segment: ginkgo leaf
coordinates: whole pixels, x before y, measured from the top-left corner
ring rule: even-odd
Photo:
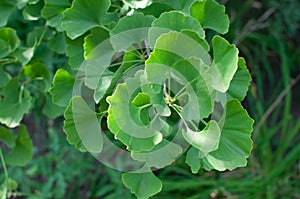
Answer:
[[[17,78],[12,78],[9,82],[3,89],[2,95],[0,101],[0,123],[2,123],[11,128],[13,128],[19,125],[24,115],[24,114],[28,113],[31,107],[33,99],[32,98],[27,90],[23,90],[19,88],[19,81],[21,81]]]
[[[44,106],[42,110],[45,115],[50,118],[53,119],[57,118],[57,117],[62,115],[64,113],[65,109],[65,107],[62,107],[57,105],[53,103],[51,95],[48,93],[46,93],[45,96],[45,102]]]
[[[226,93],[226,98],[228,101],[234,98],[235,98],[241,101],[245,98],[246,95],[250,84],[251,78],[251,76],[245,64],[245,60],[243,58],[239,58],[239,67],[232,80],[230,84],[230,86],[227,92]]]
[[[102,133],[97,115],[94,111],[92,111],[83,99],[78,96],[72,97],[72,99],[64,114],[65,119],[64,124],[64,130],[67,136],[67,141],[68,139],[69,144],[74,145],[81,151],[86,151],[96,153],[101,153],[103,146],[103,142]]]
[[[5,28],[0,28],[0,58],[6,57],[8,55],[14,51],[18,48],[20,44],[20,40],[15,30],[11,28],[7,27],[3,27]]]
[[[109,38],[109,33],[106,29],[98,27],[92,29],[90,34],[84,38],[84,55],[85,59],[89,59],[92,57],[88,55],[100,44],[100,43]]]
[[[112,96],[108,97],[109,106],[108,113],[108,117],[107,124],[108,122],[108,127],[115,136],[115,138],[119,139],[122,143],[126,145],[128,150],[137,152],[148,151],[152,149],[156,145],[162,141],[162,134],[159,132],[152,129],[145,125],[136,123],[132,118],[136,116],[133,111],[135,106],[131,102],[131,98],[134,93],[139,89],[140,83],[140,76],[142,75],[142,71],[137,72],[134,78],[128,78],[125,83],[117,85],[116,89]]]
[[[175,0],[177,1],[171,0],[155,0],[155,2],[161,3],[167,5],[168,5],[174,9],[174,10],[178,10],[183,12],[188,15],[189,9],[192,3],[196,1],[197,0]]]
[[[190,12],[191,16],[198,20],[204,28],[208,28],[216,31],[222,34],[224,34],[228,32],[230,22],[228,17],[225,13],[225,7],[214,0],[203,0],[201,1],[197,1],[193,3],[190,9]]]
[[[29,1],[24,8],[22,13],[25,20],[34,21],[38,20],[40,18],[41,14],[41,9],[43,8],[44,4],[44,2],[42,1],[35,1],[37,2],[33,2],[29,3]]]
[[[10,148],[13,148],[15,146],[15,142],[14,135],[11,131],[6,128],[2,126],[0,126],[0,141],[1,141],[5,144]]]
[[[15,8],[15,5],[10,2],[6,0],[2,0],[1,2],[0,0],[0,11],[1,15],[0,22],[0,27],[5,26],[7,23],[8,19],[12,13]]]
[[[174,143],[167,140],[163,140],[163,141],[154,147],[151,151],[142,153],[134,152],[131,153],[132,158],[139,161],[144,162],[150,169],[150,167],[154,167],[158,169],[163,168],[173,163],[176,159],[182,152],[182,148],[178,145]]]
[[[219,91],[223,93],[227,91],[230,85],[230,83],[238,67],[238,50],[234,45],[230,45],[225,39],[219,36],[215,36],[212,41],[213,49],[213,62],[211,66],[211,75],[213,78],[212,87]]]
[[[32,159],[32,155],[33,147],[32,141],[29,136],[26,126],[22,125],[20,125],[18,130],[17,139],[16,139],[14,148],[9,152],[5,158],[5,162],[8,164],[18,166],[23,166]]]
[[[41,15],[46,19],[47,19],[46,24],[57,29],[59,31],[63,31],[62,27],[61,26],[61,21],[60,21],[63,16],[62,17],[62,12],[67,8],[70,6],[70,2],[67,0],[58,0],[60,1],[54,0],[44,0],[45,5],[41,11]]]
[[[62,33],[57,33],[57,34],[53,36],[54,37],[50,39],[47,44],[48,44],[49,49],[50,49],[55,52],[59,54],[64,54],[65,52],[66,46],[65,35]]]
[[[218,149],[218,145],[220,140],[221,131],[216,121],[212,120],[210,120],[210,121],[203,130],[199,131],[199,132],[191,130],[192,129],[188,128],[182,131],[183,136],[187,142],[204,154],[208,154],[208,153],[217,149]]]
[[[74,39],[82,35],[89,30],[94,27],[100,26],[101,24],[101,20],[102,16],[106,13],[111,4],[109,0],[73,0],[71,8],[66,9],[63,13],[63,17],[61,20],[63,29],[65,30],[68,36],[72,39]]]
[[[162,13],[167,12],[173,10],[174,10],[171,6],[166,4],[154,2],[153,1],[150,5],[145,8],[141,10],[145,15],[152,15],[157,18],[159,18],[159,17]]]
[[[177,11],[169,11],[171,12],[166,12],[162,14],[161,14],[159,18],[154,20],[152,24],[152,28],[150,28],[149,32],[150,42],[150,46],[153,48],[157,39],[158,38],[163,34],[171,31],[175,31],[179,32],[182,30],[189,29],[195,31],[199,36],[202,40],[205,36],[205,34],[199,22],[193,18],[184,14],[184,13]]]
[[[84,40],[84,35],[73,40],[70,39],[66,37],[66,55],[69,57],[68,62],[71,67],[73,70],[77,70],[80,68],[84,61],[84,50],[83,46]]]
[[[198,173],[199,169],[200,171],[201,166],[201,162],[199,154],[200,152],[199,150],[192,146],[187,152],[186,157],[186,161],[185,161],[187,165],[189,165],[191,168],[192,173],[194,174]]]
[[[208,154],[203,160],[203,165],[205,162],[205,168],[215,169],[221,171],[228,169],[228,170],[232,170],[238,167],[246,166],[247,162],[247,158],[249,157],[252,146],[251,133],[253,130],[253,125],[254,121],[250,118],[245,109],[241,105],[241,104],[237,99],[230,101],[226,104],[226,109],[223,117],[224,121],[224,125],[221,129],[221,135],[218,149]]]
[[[5,72],[3,67],[0,67],[0,88],[5,86],[9,81],[11,78],[11,76],[6,72]]]
[[[161,191],[162,187],[162,182],[151,172],[148,172],[144,173],[123,173],[122,176],[122,180],[125,186],[130,189],[132,193],[134,193],[137,197],[142,199],[146,199],[156,194]]]
[[[112,29],[110,33],[111,37],[110,39],[113,46],[116,51],[124,51],[129,48],[132,44],[141,42],[144,40],[148,39],[148,31],[151,24],[154,19],[154,17],[150,16],[145,16],[141,13],[137,13],[130,16],[126,16],[120,19],[116,26]]]
[[[75,80],[67,71],[63,69],[58,69],[53,79],[53,86],[49,91],[52,96],[53,102],[58,105],[60,106],[64,106],[64,107],[68,105],[70,100],[72,97],[73,88]]]
[[[123,0],[124,3],[131,7],[136,9],[139,8],[144,8],[151,3],[152,0]]]

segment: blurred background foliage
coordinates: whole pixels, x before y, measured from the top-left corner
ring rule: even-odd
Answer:
[[[184,157],[178,160],[176,166],[170,166],[156,173],[164,184],[163,191],[153,198],[196,198],[265,198],[270,199],[275,198],[300,199],[300,96],[300,37],[300,2],[296,0],[266,0],[262,1],[248,0],[224,0],[220,3],[225,5],[231,21],[231,27],[229,32],[225,37],[231,42],[236,44],[245,58],[251,72],[253,81],[247,97],[244,103],[249,113],[255,120],[255,130],[253,134],[254,148],[247,167],[238,169],[231,172],[207,172],[203,171],[196,175],[192,174],[184,162]],[[62,127],[62,118],[51,120],[42,116],[38,105],[37,108],[29,115],[25,119],[34,144],[34,157],[26,167],[8,167],[9,176],[18,183],[18,187],[12,182],[10,198],[133,198],[128,189],[124,188],[120,179],[121,173],[104,166],[88,154],[80,152],[66,142]],[[20,13],[15,13],[10,20],[15,22],[10,24],[13,28],[19,26],[23,27],[22,32],[18,32],[20,39],[26,42],[26,36],[33,26],[37,26],[40,21],[26,22],[20,19]],[[56,66],[62,67],[67,62],[66,58],[58,53],[49,52],[41,55],[45,64],[55,56],[58,63],[48,62],[52,71],[56,70]],[[40,50],[41,54],[47,52]],[[43,48],[42,44],[39,48]]]

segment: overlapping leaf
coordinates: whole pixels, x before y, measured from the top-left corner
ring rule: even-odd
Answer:
[[[96,27],[101,25],[101,19],[102,17],[106,12],[110,6],[110,1],[108,0],[73,0],[71,8],[66,9],[63,13],[63,17],[61,20],[63,29],[65,30],[68,36],[72,39],[74,39],[82,35],[91,28]]]
[[[12,52],[15,51],[20,44],[20,40],[16,33],[17,32],[13,29],[8,27],[3,27],[5,28],[0,28],[0,58],[6,57],[8,55]]]
[[[219,4],[214,0],[203,0],[201,1],[197,1],[193,3],[190,9],[190,12],[191,16],[198,20],[204,28],[207,28],[212,29],[222,34],[224,34],[228,32],[229,26],[229,19],[227,15],[225,13],[225,8],[224,6]]]

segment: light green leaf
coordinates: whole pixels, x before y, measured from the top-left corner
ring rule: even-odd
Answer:
[[[149,173],[126,173],[122,174],[122,180],[125,186],[131,190],[131,192],[135,194],[138,198],[145,199],[150,197],[156,194],[161,191],[162,187],[162,182],[151,172],[147,172]]]
[[[67,71],[63,69],[59,69],[56,73],[53,80],[53,86],[49,91],[52,96],[53,102],[58,105],[60,106],[64,106],[64,107],[68,105],[70,100],[72,97],[73,88],[75,80]]]
[[[174,143],[167,140],[163,140],[163,141],[154,147],[151,151],[142,153],[134,152],[131,153],[132,158],[139,161],[144,162],[146,163],[147,167],[154,167],[158,169],[168,166],[173,163],[176,159],[182,152],[182,148],[178,145]]]
[[[132,100],[132,104],[137,107],[140,107],[145,105],[150,104],[150,99],[149,95],[148,95],[145,93],[138,93],[138,95]]]
[[[71,39],[74,39],[82,35],[89,30],[94,27],[100,26],[101,24],[101,19],[102,17],[106,12],[110,6],[110,1],[108,0],[73,0],[71,8],[66,9],[63,13],[63,18],[61,19],[63,28]]]
[[[207,155],[210,152],[214,151],[219,148],[218,147],[219,142],[221,133],[219,126],[216,121],[212,120],[206,125],[204,129],[199,132],[196,132],[188,128],[182,132],[184,137],[186,141],[196,148],[202,153]]]
[[[150,16],[145,16],[141,13],[137,13],[130,16],[126,16],[120,19],[116,26],[111,30],[111,37],[110,39],[113,46],[116,51],[124,51],[129,48],[132,44],[141,42],[148,39],[148,31],[151,24],[154,19],[154,17]]]
[[[190,11],[191,16],[198,20],[201,24],[203,28],[208,28],[216,31],[222,34],[224,34],[228,32],[230,22],[228,17],[225,13],[225,7],[214,0],[204,0],[200,1],[197,1],[191,6]]]
[[[3,27],[5,28],[0,28],[0,58],[6,57],[8,55],[14,51],[18,48],[20,44],[20,40],[17,35],[15,30],[11,28],[7,27]]]
[[[59,31],[63,31],[62,27],[61,26],[61,21],[60,21],[63,16],[62,17],[62,12],[67,8],[70,6],[70,2],[67,0],[58,0],[60,1],[54,0],[44,0],[45,5],[41,11],[41,15],[47,20],[46,23],[47,25],[55,28]]]
[[[72,99],[64,114],[65,119],[64,124],[64,130],[67,136],[67,141],[68,139],[69,144],[74,145],[81,151],[86,151],[96,153],[101,153],[103,146],[103,141],[102,134],[99,121],[95,112],[91,110],[84,100],[80,96],[76,96],[72,98]]]
[[[18,130],[18,133],[15,146],[10,153],[6,156],[5,161],[8,164],[18,166],[23,166],[27,163],[32,159],[32,154],[33,146],[32,141],[29,136],[26,126],[22,125],[21,124]]]
[[[99,44],[109,38],[109,32],[105,29],[98,27],[92,29],[90,34],[84,38],[84,55],[85,59],[89,59],[91,58],[89,55]]]
[[[245,98],[246,95],[250,84],[251,78],[250,74],[244,62],[244,59],[240,58],[239,59],[239,67],[232,80],[230,84],[230,86],[227,92],[226,93],[226,97],[227,101],[231,100],[231,99],[235,98],[241,101]]]
[[[94,95],[94,99],[96,103],[99,103],[102,98],[103,98],[111,84],[112,80],[114,76],[114,73],[106,71],[105,71],[102,76],[98,83],[97,88],[95,90]]]
[[[225,39],[219,36],[215,36],[212,41],[213,49],[213,62],[211,68],[211,74],[213,82],[212,83],[212,87],[219,91],[223,93],[227,91],[230,85],[230,83],[238,67],[238,50],[234,45],[230,45]]]
[[[0,27],[5,26],[7,23],[8,19],[12,13],[15,7],[16,6],[10,3],[6,0],[2,0],[1,2],[0,0],[0,11],[1,15],[0,22]]]
[[[42,110],[45,115],[50,118],[53,119],[57,118],[57,117],[62,115],[64,112],[65,111],[65,107],[62,107],[57,105],[53,103],[52,98],[47,92],[45,95],[45,104]]]
[[[108,114],[108,127],[115,136],[115,138],[120,140],[124,144],[126,145],[128,150],[137,152],[148,151],[152,149],[156,145],[162,141],[162,134],[146,125],[142,122],[138,123],[138,119],[134,119],[137,115],[137,111],[135,106],[131,103],[131,99],[134,95],[139,89],[140,83],[140,77],[143,72],[138,70],[134,78],[128,78],[124,84],[118,84],[113,95],[108,98],[109,105]]]
[[[24,66],[23,71],[24,71],[24,75],[31,78],[36,80],[44,82],[42,86],[40,82],[38,86],[39,88],[40,86],[42,90],[46,91],[50,88],[51,80],[51,76],[50,72],[46,66],[41,63],[37,62],[38,63],[34,63]]]
[[[169,11],[171,12],[166,12],[162,14],[159,18],[154,20],[152,24],[152,28],[150,28],[149,32],[150,42],[150,46],[152,47],[154,46],[157,39],[158,38],[163,34],[171,31],[175,31],[179,32],[182,30],[189,29],[195,31],[201,39],[204,39],[205,35],[204,31],[201,26],[199,22],[193,18],[189,16],[184,15],[182,12],[176,11]]]
[[[245,109],[243,108],[238,100],[232,100],[227,103],[225,112],[223,117],[224,121],[224,125],[222,129],[219,145],[218,149],[208,154],[203,160],[204,167],[209,170],[214,169],[221,171],[228,169],[232,170],[238,167],[242,167],[246,166],[247,162],[247,158],[249,157],[252,147],[251,133],[253,130],[253,125],[254,121],[250,118]]]
[[[14,134],[6,128],[2,126],[0,126],[0,140],[10,148],[11,148],[15,147],[15,143]]]
[[[71,66],[73,70],[78,70],[83,63],[84,61],[84,51],[83,47],[84,41],[84,35],[73,40],[66,38],[66,54],[69,58],[68,62],[70,66]]]

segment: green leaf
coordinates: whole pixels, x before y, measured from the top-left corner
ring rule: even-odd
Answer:
[[[177,1],[171,0],[155,0],[155,2],[161,3],[167,5],[168,5],[174,9],[174,10],[178,10],[183,12],[188,15],[189,9],[192,3],[196,1],[197,0],[175,0]]]
[[[131,192],[135,194],[138,198],[145,199],[150,197],[160,192],[162,188],[162,182],[151,172],[147,172],[149,173],[126,173],[122,174],[122,180],[125,186],[131,190]]]
[[[15,7],[16,6],[10,3],[6,0],[2,0],[1,2],[0,0],[0,11],[1,15],[0,22],[0,27],[5,26],[7,23],[8,19],[14,10]]]
[[[41,63],[37,62],[38,63],[34,63],[24,66],[23,71],[24,69],[24,75],[31,78],[32,79],[38,80],[43,82],[43,85],[41,86],[41,84],[39,83],[38,87],[43,87],[42,88],[43,91],[47,91],[50,87],[51,83],[51,76],[50,72],[46,66]]]
[[[250,84],[251,78],[251,76],[247,68],[244,67],[247,65],[243,64],[240,64],[240,62],[244,63],[244,59],[240,58],[239,59],[239,67],[232,80],[230,84],[230,86],[227,92],[226,93],[226,98],[228,101],[234,98],[235,98],[241,101],[245,98],[246,95]]]
[[[144,93],[138,93],[138,95],[133,99],[132,104],[137,107],[140,107],[145,105],[150,104],[150,98],[148,94]]]
[[[53,103],[52,98],[47,92],[45,95],[45,102],[44,106],[42,110],[45,115],[50,118],[53,119],[58,118],[56,117],[60,116],[64,113],[65,109],[65,107],[62,107],[57,105]]]
[[[52,37],[53,37],[53,33],[50,29],[50,28],[42,26],[37,26],[39,27],[35,27],[32,31],[28,33],[26,40],[26,42],[27,46],[34,47],[36,47],[37,43],[41,40],[42,41],[46,40]]]
[[[137,152],[148,151],[152,149],[156,145],[162,141],[162,134],[159,132],[142,123],[138,123],[134,118],[137,117],[137,111],[135,106],[131,103],[131,99],[134,95],[139,89],[140,83],[140,77],[143,72],[138,70],[134,78],[129,78],[122,84],[118,84],[115,91],[112,96],[108,98],[109,105],[108,112],[108,127],[115,136],[115,138],[120,140],[124,144],[126,145],[128,150]]]
[[[96,103],[99,103],[102,98],[103,98],[111,84],[113,77],[114,77],[114,73],[111,72],[105,71],[102,76],[100,80],[99,81],[94,93],[94,99]]]
[[[72,98],[72,99],[64,114],[65,119],[64,124],[64,130],[67,136],[67,141],[68,139],[69,144],[74,145],[81,151],[86,151],[96,153],[101,153],[103,146],[103,141],[102,134],[99,121],[95,112],[91,110],[84,100],[80,96],[76,96]]]
[[[11,28],[7,27],[3,27],[5,28],[0,28],[0,58],[6,57],[8,55],[14,51],[18,48],[20,44],[20,40],[17,35],[15,30]]]
[[[9,81],[11,78],[11,76],[6,72],[5,72],[3,67],[0,67],[0,88],[4,87]]]
[[[6,128],[2,126],[0,126],[0,140],[10,148],[11,148],[15,147],[15,143],[14,134]]]
[[[182,148],[178,145],[167,140],[163,140],[163,141],[154,147],[151,151],[143,153],[133,152],[132,151],[131,155],[134,160],[142,161],[140,162],[145,162],[147,167],[154,167],[158,169],[168,166],[173,163],[176,159],[182,152]]]
[[[238,50],[234,45],[230,45],[225,39],[219,36],[215,36],[212,41],[213,49],[213,62],[211,68],[211,74],[213,82],[212,83],[212,87],[221,92],[225,92],[229,89],[230,83],[238,67]]]
[[[66,44],[65,37],[63,33],[57,33],[54,37],[49,40],[47,44],[48,44],[49,49],[50,49],[55,52],[59,54],[64,54],[65,52]]]
[[[208,154],[203,160],[204,167],[209,170],[214,169],[221,171],[228,169],[232,170],[238,167],[246,166],[247,162],[247,158],[249,157],[252,147],[251,133],[253,130],[253,125],[254,121],[250,118],[245,109],[243,108],[238,100],[232,100],[227,103],[225,112],[223,117],[224,119],[224,126],[220,129],[222,130],[218,149]]]
[[[3,89],[2,98],[1,96],[0,103],[0,122],[11,128],[13,128],[19,125],[24,115],[24,114],[28,113],[29,110],[32,104],[32,97],[31,97],[29,92],[26,90],[19,89],[19,81],[21,81],[17,78],[12,78],[9,82]]]
[[[25,65],[30,62],[34,55],[35,47],[29,47],[31,48],[23,47],[19,47],[13,54],[20,63],[22,63],[22,65]]]
[[[179,32],[182,30],[189,29],[195,31],[201,39],[204,39],[205,35],[204,31],[201,26],[199,22],[193,18],[189,16],[184,15],[182,12],[176,11],[172,11],[164,13],[159,17],[160,18],[154,20],[152,24],[152,28],[150,28],[149,32],[150,42],[150,46],[152,47],[154,46],[157,39],[158,38],[163,34],[171,31],[175,31]],[[183,46],[187,46],[189,45],[185,45]]]
[[[152,15],[157,18],[159,18],[159,17],[162,13],[167,12],[172,10],[174,9],[170,6],[162,3],[158,3],[154,2],[145,8],[141,10],[145,15]]]
[[[44,1],[40,0],[38,1],[37,1],[33,3],[27,3],[27,4],[23,10],[23,16],[25,20],[35,21],[39,19],[41,15],[41,9],[42,9],[44,5]]]
[[[63,13],[63,18],[61,19],[63,28],[71,39],[74,39],[82,35],[89,30],[94,27],[100,26],[101,24],[101,19],[102,17],[106,12],[110,6],[110,1],[108,0],[73,0],[71,8],[66,9]]]
[[[186,155],[186,161],[185,161],[187,165],[189,165],[191,168],[192,173],[194,174],[198,173],[199,169],[200,171],[201,165],[201,161],[199,160],[200,156],[199,154],[199,150],[192,146],[188,151]]]
[[[200,1],[197,1],[191,6],[190,11],[191,16],[198,20],[201,24],[203,28],[208,28],[216,31],[222,34],[224,34],[228,32],[230,22],[228,17],[225,13],[225,7],[214,0],[204,0]]]
[[[89,56],[89,54],[102,42],[109,38],[109,33],[106,29],[98,27],[92,29],[90,34],[84,38],[84,55],[85,59],[89,59],[93,57]]]
[[[216,121],[212,120],[206,125],[204,129],[199,132],[196,132],[188,128],[185,130],[183,130],[183,136],[187,142],[191,144],[192,146],[196,148],[202,153],[207,155],[209,152],[214,151],[219,148],[218,147],[219,141],[220,139],[221,131]]]
[[[32,142],[27,131],[26,126],[22,125],[21,124],[18,130],[18,133],[15,146],[10,153],[6,156],[5,161],[8,164],[18,166],[23,166],[29,162],[32,158],[32,153],[33,147]]]
[[[75,80],[67,71],[63,69],[59,69],[56,73],[53,80],[53,86],[49,91],[52,96],[53,102],[58,105],[60,106],[64,106],[64,107],[68,105],[70,100],[72,97],[73,88]]]
[[[62,17],[62,12],[67,8],[71,5],[70,4],[68,0],[58,0],[60,1],[54,0],[44,0],[45,5],[41,11],[41,15],[47,20],[46,23],[46,25],[56,28],[59,31],[63,31],[62,27],[61,26],[61,21],[60,21],[63,16]]]
[[[83,47],[84,39],[84,35],[73,40],[66,38],[66,55],[69,57],[68,62],[72,69],[74,70],[78,70],[83,63],[84,61],[84,51]]]
[[[154,19],[154,17],[150,16],[145,16],[141,13],[137,13],[130,16],[126,16],[120,19],[116,26],[111,30],[111,37],[110,39],[113,46],[116,51],[124,51],[128,49],[132,44],[141,42],[144,40],[148,39],[148,32],[149,28]]]

